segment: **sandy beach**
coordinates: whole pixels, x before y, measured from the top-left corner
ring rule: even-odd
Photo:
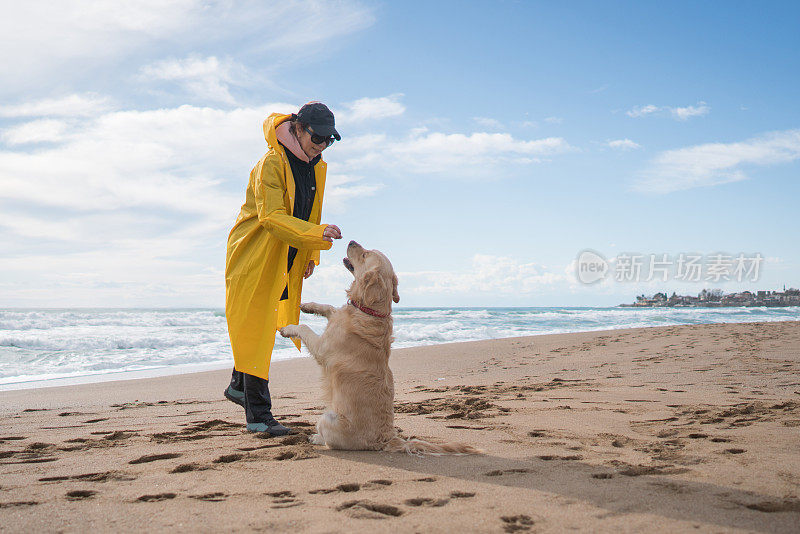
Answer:
[[[321,412],[316,364],[307,358],[273,363],[270,382],[276,417],[300,433],[277,439],[244,432],[244,410],[221,397],[230,372],[222,371],[84,385],[0,392],[0,532],[166,531],[389,532],[557,532],[571,530],[614,532],[800,532],[800,322],[718,325],[679,326],[526,337],[395,350],[390,361],[396,380],[396,424],[404,434],[434,441],[463,441],[485,450],[484,456],[416,457],[390,453],[333,451],[308,444],[306,438]]]

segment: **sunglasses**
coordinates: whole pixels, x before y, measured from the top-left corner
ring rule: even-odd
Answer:
[[[326,147],[330,146],[334,141],[334,136],[327,137],[321,136],[314,133],[310,127],[306,126],[304,130],[310,134],[312,143],[319,145],[325,144]]]

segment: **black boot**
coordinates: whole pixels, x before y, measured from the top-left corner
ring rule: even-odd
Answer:
[[[278,422],[273,416],[271,412],[271,399],[268,385],[268,381],[242,372],[244,385],[244,405],[246,414],[247,430],[253,432],[266,432],[274,436],[279,436],[288,434],[292,431]]]
[[[231,382],[224,392],[224,396],[229,400],[245,408],[244,381],[244,373],[237,371],[234,367],[232,374]]]

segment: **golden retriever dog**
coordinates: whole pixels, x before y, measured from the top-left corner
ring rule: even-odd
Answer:
[[[399,436],[394,426],[393,402],[395,397],[393,376],[388,364],[393,336],[392,302],[399,303],[398,281],[388,257],[376,250],[368,250],[351,240],[343,264],[354,276],[354,281],[347,291],[348,303],[341,308],[313,303],[300,304],[302,312],[325,316],[329,321],[322,336],[317,335],[306,325],[289,325],[279,329],[283,337],[299,337],[322,369],[323,392],[329,408],[317,423],[317,433],[309,438],[312,443],[345,450],[379,450],[417,454],[463,454],[480,452],[470,446],[458,443],[436,444],[416,439],[405,440]]]

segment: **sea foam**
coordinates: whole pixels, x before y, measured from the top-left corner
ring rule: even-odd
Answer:
[[[232,359],[224,312],[218,309],[136,309],[116,310],[94,309],[29,310],[9,309],[0,311],[0,385],[4,389],[28,382],[67,377],[94,377],[98,380],[110,373],[141,371],[169,373],[232,366]],[[681,324],[800,320],[800,308],[597,308],[551,307],[547,308],[395,308],[394,315],[395,348],[530,335]],[[307,356],[306,350],[299,352],[289,340],[277,336],[272,361]],[[303,314],[300,320],[320,334],[327,323],[323,318]]]

